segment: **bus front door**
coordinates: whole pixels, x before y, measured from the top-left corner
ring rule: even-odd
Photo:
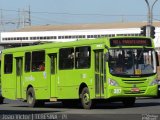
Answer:
[[[104,63],[103,50],[96,50],[95,53],[95,88],[96,98],[103,98],[104,96]]]
[[[51,83],[50,85],[51,95],[50,95],[52,99],[56,98],[56,91],[57,93],[56,89],[57,87],[56,80],[57,76],[56,78],[57,70],[57,54],[50,54],[50,68],[51,80],[50,84]]]
[[[16,98],[20,98],[18,99],[22,98],[22,83],[21,85],[22,81],[21,82],[22,75],[22,64],[23,66],[22,61],[22,57],[16,57]]]

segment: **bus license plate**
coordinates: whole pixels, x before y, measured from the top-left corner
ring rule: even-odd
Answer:
[[[133,88],[132,87],[131,92],[140,92],[140,89],[138,88]]]

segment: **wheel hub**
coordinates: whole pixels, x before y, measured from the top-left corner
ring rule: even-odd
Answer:
[[[87,93],[85,93],[84,96],[84,103],[87,104],[90,102],[89,94]]]
[[[31,93],[28,95],[28,103],[32,104],[33,100],[33,97]]]

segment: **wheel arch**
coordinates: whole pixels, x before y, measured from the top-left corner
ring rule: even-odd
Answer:
[[[26,95],[25,96],[25,100],[27,100],[27,92],[30,87],[34,88],[33,87],[31,84],[29,84],[26,89],[25,93]]]
[[[26,91],[27,93],[27,91],[30,87],[34,88],[33,87],[30,83],[27,87]]]
[[[84,87],[88,87],[86,83],[84,83],[84,82],[80,84],[79,89],[79,93],[78,94],[80,99],[81,96],[80,95]]]

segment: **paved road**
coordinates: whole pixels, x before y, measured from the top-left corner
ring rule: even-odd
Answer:
[[[57,120],[73,120],[77,119],[82,120],[91,120],[89,119],[96,120],[102,120],[100,119],[107,120],[156,120],[160,120],[160,99],[148,98],[146,99],[142,98],[137,100],[135,106],[131,108],[127,108],[123,107],[122,103],[114,103],[98,104],[95,109],[88,110],[82,109],[78,107],[75,108],[71,107],[69,108],[65,107],[60,103],[46,103],[44,107],[34,108],[29,108],[27,104],[20,101],[14,101],[5,99],[4,104],[0,104],[0,119],[5,120],[13,119],[26,120],[30,119],[37,120],[50,120],[48,119]]]

